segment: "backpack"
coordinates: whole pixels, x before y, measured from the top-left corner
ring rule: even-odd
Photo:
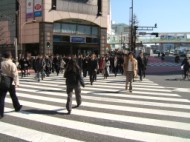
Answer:
[[[77,85],[78,83],[78,75],[76,73],[72,72],[68,72],[68,73],[66,77],[66,85]]]

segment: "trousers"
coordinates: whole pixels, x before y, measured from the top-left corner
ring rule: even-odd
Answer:
[[[75,96],[77,104],[78,107],[81,103],[81,90],[80,85],[78,85],[74,87],[71,86],[67,86],[67,96],[68,94],[67,98],[66,109],[69,111],[73,110],[72,109],[72,98],[73,90],[75,90]]]
[[[10,96],[12,100],[14,109],[16,110],[20,107],[20,103],[19,103],[17,95],[16,97],[16,92],[15,85],[12,85],[10,89],[6,90],[8,89],[0,89],[0,115],[3,116],[4,114],[4,112],[5,98],[8,91],[10,94]]]

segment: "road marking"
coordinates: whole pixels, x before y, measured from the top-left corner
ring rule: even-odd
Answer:
[[[34,121],[43,123],[57,126],[77,130],[94,133],[108,136],[121,138],[135,140],[140,141],[144,140],[143,141],[151,142],[162,141],[183,142],[187,141],[187,139],[173,136],[169,136],[165,135],[151,133],[147,132],[143,132],[131,130],[116,128],[104,126],[97,125],[83,122],[78,122],[76,121],[63,119],[42,115],[30,113],[30,115],[27,114],[29,113],[18,113],[12,112],[14,113],[9,113],[8,115]],[[7,129],[11,130],[11,126]]]
[[[5,122],[0,122],[0,133],[6,135],[17,138],[30,142],[79,142],[78,140],[74,140],[74,139],[67,138],[60,136],[50,134],[42,132],[35,130],[22,127],[10,124],[4,123]],[[25,115],[23,114],[18,114],[17,117],[20,115]],[[12,113],[13,115],[11,116],[14,116],[14,114]]]

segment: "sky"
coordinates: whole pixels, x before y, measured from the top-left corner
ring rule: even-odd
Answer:
[[[154,29],[155,32],[190,32],[190,0],[133,0],[133,9],[134,13],[137,17],[138,22],[139,22],[138,26],[154,26],[155,23],[157,23],[157,28]],[[111,9],[112,21],[114,21],[117,23],[122,23],[129,24],[130,10],[129,10],[131,6],[132,0],[111,0]]]

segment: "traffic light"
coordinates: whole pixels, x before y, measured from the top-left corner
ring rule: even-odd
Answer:
[[[134,26],[134,29],[137,30],[138,28],[138,26]]]
[[[50,46],[50,42],[48,40],[47,45],[48,49]]]
[[[156,35],[154,36],[159,37],[159,33],[151,33],[151,35]]]

